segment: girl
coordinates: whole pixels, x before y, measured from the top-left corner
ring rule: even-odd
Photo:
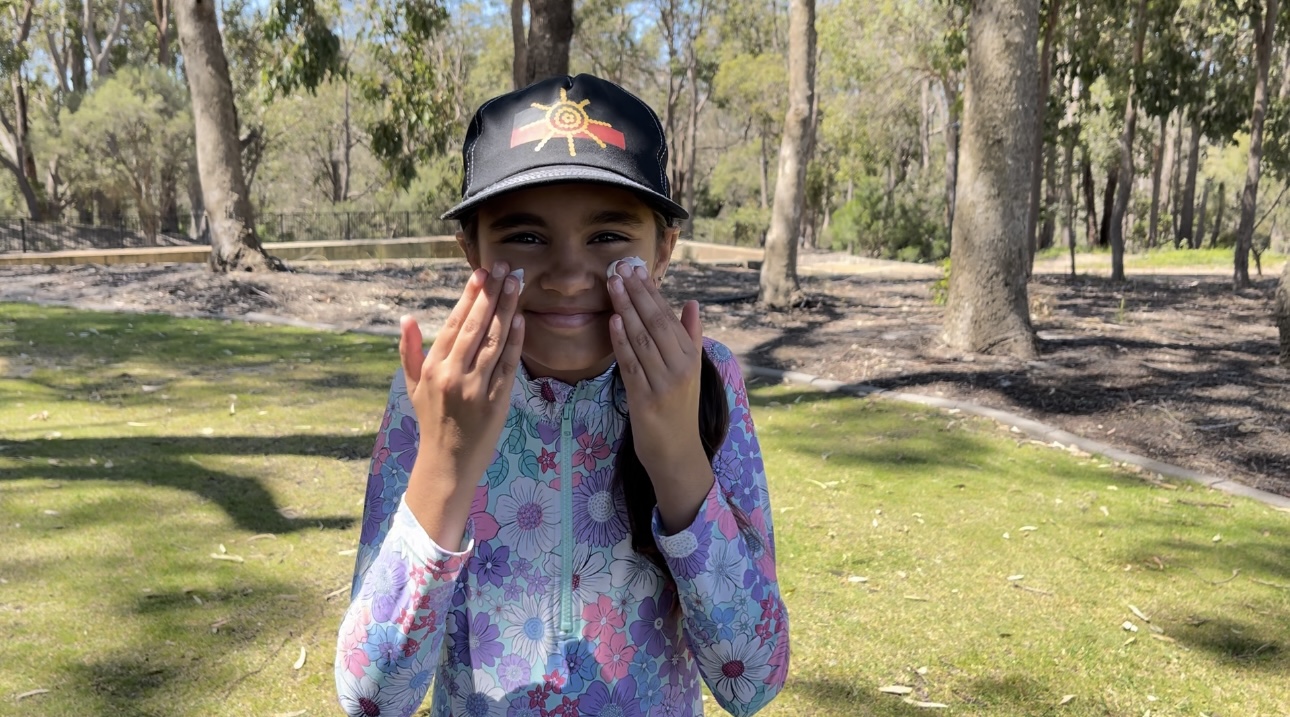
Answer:
[[[465,137],[463,201],[444,216],[461,222],[458,240],[475,272],[428,353],[416,322],[405,316],[401,326],[401,361],[374,450],[350,605],[339,632],[335,673],[341,704],[350,715],[411,715],[432,685],[434,717],[637,717],[703,714],[700,676],[723,708],[736,715],[751,715],[779,694],[789,665],[788,621],[776,579],[771,512],[761,456],[739,367],[727,347],[702,337],[697,302],[686,302],[678,318],[657,290],[687,212],[668,198],[667,144],[655,112],[614,83],[583,75],[550,79],[487,102],[478,110]]]

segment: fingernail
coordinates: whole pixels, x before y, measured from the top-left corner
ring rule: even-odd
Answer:
[[[623,285],[622,283],[623,279],[619,276],[615,275],[610,278],[607,282],[610,290],[615,293],[621,293]]]
[[[499,262],[494,265],[492,271],[492,276],[496,279],[500,279],[506,275],[506,268],[503,263]]]
[[[508,276],[503,283],[503,292],[508,295],[513,294],[517,287],[518,282],[514,276]]]
[[[637,278],[643,281],[648,278],[648,274],[646,270],[643,266],[635,266],[635,274]]]

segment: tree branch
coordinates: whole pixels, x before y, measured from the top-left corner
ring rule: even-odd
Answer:
[[[64,53],[58,46],[52,32],[46,31],[46,37],[49,48],[50,54],[54,61],[56,72],[58,76],[58,83],[59,87],[62,91],[70,93],[72,89],[67,71],[67,64],[64,58]]]

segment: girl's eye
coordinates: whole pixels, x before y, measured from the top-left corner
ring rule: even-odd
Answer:
[[[535,234],[529,233],[518,233],[504,238],[501,243],[535,244],[541,241]]]
[[[595,236],[592,241],[596,243],[627,242],[631,241],[629,238],[621,234],[610,232],[605,232]]]

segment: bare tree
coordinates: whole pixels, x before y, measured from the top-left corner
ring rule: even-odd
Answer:
[[[256,234],[252,210],[242,166],[233,94],[213,0],[177,0],[174,7],[176,23],[190,91],[194,121],[198,169],[211,242],[210,265],[213,271],[283,269],[281,262],[265,253]]]
[[[781,144],[770,228],[767,236],[764,261],[760,273],[760,303],[767,308],[784,309],[800,300],[801,292],[796,270],[798,237],[800,230],[804,202],[806,169],[810,159],[812,109],[814,105],[816,45],[815,16],[815,0],[791,0],[789,12],[789,101]]]
[[[1138,101],[1136,96],[1139,90],[1135,76],[1130,82],[1126,104],[1124,126],[1120,143],[1120,155],[1119,188],[1116,194],[1109,225],[1109,240],[1112,250],[1112,281],[1124,281],[1124,217],[1130,201],[1135,175],[1133,144],[1136,132]],[[1146,0],[1139,0],[1135,18],[1135,39],[1133,61],[1131,72],[1135,72],[1142,65],[1146,28]]]
[[[1282,366],[1290,367],[1290,262],[1286,262],[1281,274],[1276,294],[1274,312],[1279,334],[1279,361]]]
[[[1234,288],[1241,289],[1250,287],[1249,267],[1248,263],[1255,223],[1263,146],[1264,123],[1267,111],[1267,88],[1272,46],[1274,41],[1279,0],[1264,0],[1264,15],[1255,33],[1255,50],[1257,70],[1250,130],[1250,144],[1245,185],[1241,197],[1240,221],[1237,236],[1234,267]]]
[[[525,0],[511,0],[510,12],[513,46],[513,60],[512,76],[514,89],[518,90],[525,86],[528,78],[527,71],[527,60],[528,48],[524,18]]]
[[[1029,319],[1026,280],[1028,204],[1038,103],[1037,53],[1040,0],[980,0],[974,4],[968,26],[968,58],[960,158],[960,178],[951,255],[951,271],[947,312],[942,336],[947,346],[958,351],[1006,354],[1029,358],[1036,354],[1036,339]]]

